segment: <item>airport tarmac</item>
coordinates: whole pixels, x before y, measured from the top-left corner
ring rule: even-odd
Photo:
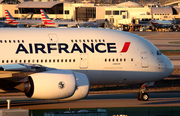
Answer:
[[[180,32],[131,32],[133,33],[143,37],[144,38],[148,40],[154,44],[159,50],[180,50]]]
[[[68,102],[64,102],[55,100],[36,100],[27,98],[24,96],[4,97],[0,97],[0,108],[2,109],[7,108],[7,104],[6,101],[7,99],[11,99],[11,109],[20,109],[18,108],[25,109],[33,110],[42,109],[60,109],[79,108],[105,108],[124,107],[162,107],[167,106],[165,107],[176,106],[180,106],[180,92],[169,92],[165,93],[148,93],[150,97],[149,101],[138,101],[136,98],[137,93],[115,94],[89,94],[88,97],[82,100]]]
[[[180,56],[168,56],[168,57],[171,61],[174,66],[174,68],[178,68],[179,70],[180,66]]]

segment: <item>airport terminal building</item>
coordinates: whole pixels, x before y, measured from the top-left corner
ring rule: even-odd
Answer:
[[[108,21],[116,26],[120,25],[121,24],[128,24],[132,23],[132,21],[137,24],[141,22],[145,22],[150,20],[153,18],[152,17],[157,20],[168,20],[172,22],[173,23],[179,22],[180,20],[180,7],[177,6],[173,7],[160,7],[157,5],[150,4],[145,6],[142,6],[141,4],[129,1],[114,5],[104,5],[102,6],[91,3],[84,4],[82,3],[74,3],[62,1],[40,2],[36,2],[32,1],[24,2],[16,0],[16,4],[11,4],[5,3],[1,0],[0,9],[0,17],[1,19],[5,19],[5,15],[4,11],[9,9],[9,11],[14,18],[18,18],[21,19],[26,18],[41,19],[40,10],[40,9],[44,9],[48,16],[52,19],[63,19],[67,20],[86,21],[91,20],[108,19]]]

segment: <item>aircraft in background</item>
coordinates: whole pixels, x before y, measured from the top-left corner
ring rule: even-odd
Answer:
[[[40,9],[41,14],[43,23],[45,26],[52,27],[89,27],[98,28],[98,24],[94,22],[90,22],[78,21],[67,21],[55,20],[51,20],[43,9]]]
[[[158,30],[160,27],[160,29],[165,28],[173,29],[174,31],[175,27],[173,27],[177,24],[172,24],[170,21],[166,20],[156,20],[154,19],[152,9],[151,10],[151,20],[149,21],[140,21],[140,23],[139,24],[135,24],[135,20],[131,21],[134,22],[132,23],[138,26],[148,27],[149,29],[154,30]]]
[[[151,19],[150,23],[153,27],[154,29],[165,28],[169,28],[173,29],[174,27],[172,23],[170,21],[166,20],[155,20],[153,17],[153,13],[151,8]]]
[[[42,20],[31,20],[33,19],[29,20],[25,19],[21,20],[17,19],[16,21],[9,12],[10,11],[6,10],[5,9],[6,21],[3,22],[6,23],[10,25],[20,25],[20,24],[32,27],[40,26],[44,25],[42,23]]]
[[[137,96],[137,99],[146,101],[150,98],[145,91],[148,86],[153,84],[154,81],[160,80],[170,75],[173,70],[173,66],[170,60],[164,55],[151,43],[147,40],[139,36],[133,34],[115,30],[91,28],[22,28],[15,29],[11,28],[0,29],[0,54],[2,54],[0,58],[0,89],[5,92],[20,91],[24,92],[26,96],[30,98],[43,99],[77,100],[85,98],[88,93],[90,85],[109,85],[132,84],[142,84],[140,91]]]
[[[173,24],[169,21],[165,20],[151,20],[150,23],[153,27],[153,28],[157,29],[162,28],[169,28],[173,29],[174,28]]]

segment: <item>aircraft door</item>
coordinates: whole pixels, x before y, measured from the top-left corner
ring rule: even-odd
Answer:
[[[88,68],[88,54],[80,54],[80,67],[81,69],[85,69]]]
[[[58,38],[56,34],[52,33],[53,34],[48,34],[50,40],[50,44],[49,47],[51,48],[50,53],[54,54],[52,55],[57,55],[59,50],[58,49]]]
[[[144,68],[148,68],[149,65],[148,56],[147,52],[141,52],[141,67]]]

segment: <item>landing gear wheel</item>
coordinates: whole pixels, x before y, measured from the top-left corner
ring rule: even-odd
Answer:
[[[146,93],[142,93],[140,96],[141,100],[146,101],[148,101],[149,97],[150,96]]]
[[[139,100],[141,100],[140,95],[142,93],[138,93],[137,96],[137,100],[141,101]]]
[[[137,99],[140,101],[148,101],[149,97],[150,96],[146,93],[138,93],[137,95]]]

